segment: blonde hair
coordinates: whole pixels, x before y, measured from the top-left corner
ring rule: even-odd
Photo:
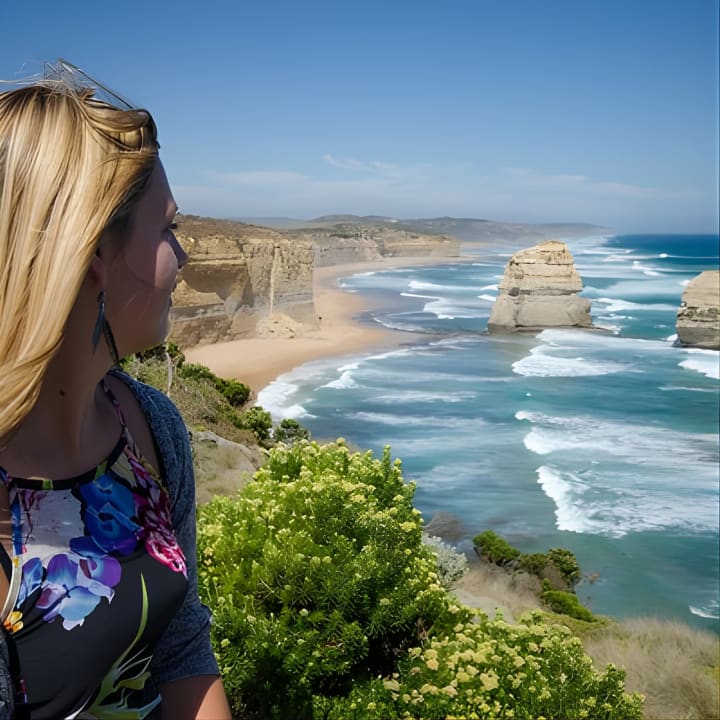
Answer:
[[[74,87],[65,82],[46,80],[0,94],[0,443],[23,420],[37,399],[47,366],[61,343],[66,323],[102,234],[129,222],[132,210],[152,172],[158,152],[157,131],[151,115],[143,110],[121,110],[95,98],[91,89]]]

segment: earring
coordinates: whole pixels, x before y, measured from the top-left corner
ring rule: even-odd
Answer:
[[[93,353],[95,352],[99,343],[101,332],[104,336],[108,350],[115,365],[119,365],[120,362],[114,337],[108,321],[105,316],[105,294],[103,288],[100,292],[97,298],[98,306],[98,314],[92,336]]]

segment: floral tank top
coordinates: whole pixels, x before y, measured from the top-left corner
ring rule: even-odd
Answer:
[[[161,700],[149,672],[153,646],[181,604],[187,588],[187,572],[184,557],[173,532],[168,492],[152,467],[142,459],[127,428],[118,403],[108,387],[104,386],[122,424],[122,436],[107,460],[81,476],[60,480],[12,477],[0,468],[0,478],[7,487],[12,521],[12,560],[0,545],[11,588],[5,610],[5,626],[14,641],[30,717],[34,718],[150,718]]]

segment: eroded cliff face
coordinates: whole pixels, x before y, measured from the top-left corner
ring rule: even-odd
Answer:
[[[676,326],[679,344],[708,349],[720,350],[720,270],[709,270],[701,273],[690,282],[683,293],[680,307],[677,314]]]
[[[435,235],[364,224],[348,223],[339,223],[332,226],[291,231],[291,235],[312,243],[314,250],[315,267],[319,267],[364,261],[371,261],[386,257],[409,257],[413,256],[442,257],[453,257],[459,255],[460,241],[446,235]]]
[[[547,241],[515,253],[508,262],[499,289],[499,295],[493,307],[488,324],[488,331],[510,331],[551,327],[591,327],[590,310],[590,300],[576,296],[582,289],[582,281],[575,267],[573,258],[566,244],[558,241]]]
[[[256,335],[259,323],[266,327],[275,318],[283,319],[282,327],[290,326],[293,322],[314,324],[316,320],[313,299],[312,277],[313,271],[313,248],[310,243],[288,238],[273,230],[229,221],[183,216],[178,221],[177,237],[189,257],[173,297],[173,324],[171,339],[183,347],[236,339]]]

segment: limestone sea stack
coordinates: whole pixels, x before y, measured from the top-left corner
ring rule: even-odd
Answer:
[[[708,270],[701,273],[690,282],[683,293],[680,307],[677,314],[676,326],[679,344],[687,346],[709,349],[720,350],[720,270]]]
[[[489,332],[533,330],[551,327],[591,327],[590,300],[576,296],[582,289],[582,281],[575,267],[573,258],[566,244],[558,241],[547,241],[515,253],[507,263],[499,289],[499,294],[491,312],[488,327]]]

